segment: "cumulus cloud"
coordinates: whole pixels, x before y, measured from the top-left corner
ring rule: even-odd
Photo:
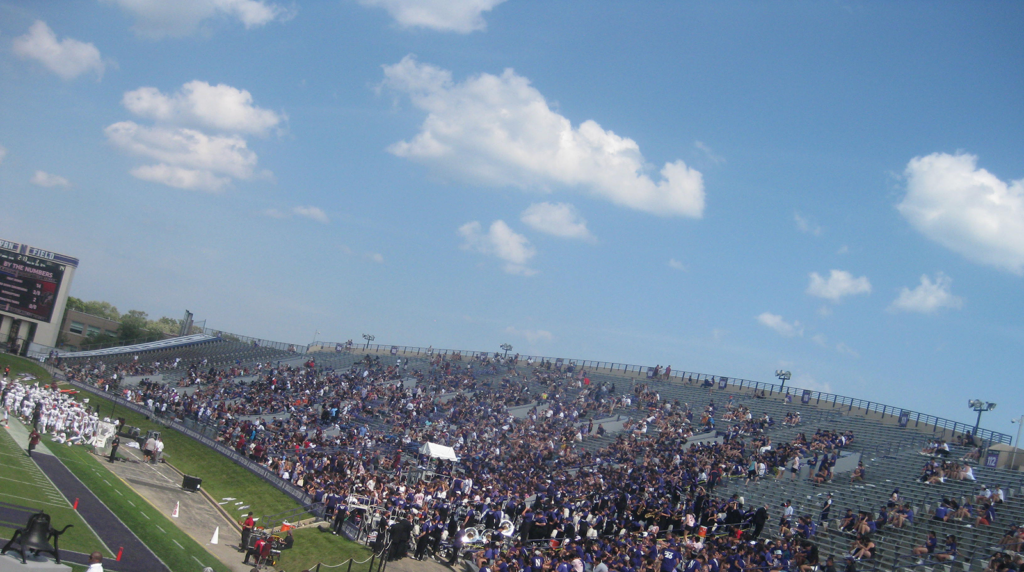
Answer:
[[[896,208],[914,228],[928,238],[975,262],[1000,268],[1018,275],[1024,275],[1024,178],[1006,183],[986,170],[977,168],[977,156],[968,154],[935,153],[924,157],[916,157],[909,162],[905,171],[908,191]]]
[[[544,330],[518,329],[512,326],[508,326],[505,330],[506,333],[516,336],[525,338],[529,343],[533,344],[540,341],[553,341],[553,336],[551,332]]]
[[[791,323],[785,321],[782,316],[765,312],[756,317],[757,321],[763,325],[775,331],[785,337],[802,336],[804,331],[802,326],[798,320]]]
[[[815,236],[819,236],[822,234],[823,230],[821,226],[813,222],[799,213],[800,212],[794,212],[794,221],[798,230],[801,232]]]
[[[406,56],[400,63],[384,66],[384,85],[409,97],[414,106],[427,114],[419,133],[409,141],[401,141],[389,147],[390,153],[424,164],[435,171],[482,185],[515,187],[548,193],[558,188],[574,190],[629,208],[661,216],[683,216],[701,218],[705,198],[703,176],[680,160],[664,164],[657,182],[651,178],[637,142],[606,130],[590,119],[575,128],[568,119],[552,110],[543,95],[525,78],[508,69],[498,76],[486,73],[455,83],[450,72]]]
[[[140,125],[130,120],[109,125],[105,131],[109,141],[119,148],[135,155],[157,160],[157,164],[140,166],[129,171],[136,178],[182,189],[220,192],[229,187],[234,180],[250,180],[257,176],[272,176],[268,171],[256,173],[257,156],[249,147],[244,135],[264,134],[284,120],[275,112],[254,106],[249,91],[222,84],[214,86],[202,81],[193,81],[183,85],[177,93],[166,95],[155,88],[145,87],[124,93],[122,103],[126,109],[136,116],[154,120],[157,124],[151,127]],[[219,131],[219,134],[210,134],[203,130]]]
[[[56,35],[44,21],[36,20],[25,35],[15,38],[13,42],[13,51],[22,58],[35,60],[65,80],[70,80],[90,71],[96,72],[98,78],[102,77],[105,67],[99,51],[93,44],[69,38],[58,41]]]
[[[307,218],[325,224],[329,223],[329,219],[327,215],[321,208],[313,206],[297,206],[292,208],[292,211],[295,215]]]
[[[160,164],[140,167],[131,171],[132,175],[141,179],[160,183],[177,188],[215,192],[223,190],[234,179],[250,179],[254,177],[257,157],[248,147],[244,139],[235,135],[211,136],[196,130],[183,128],[145,127],[130,121],[125,121],[108,126],[105,131],[108,140],[117,147],[132,154],[157,160]]]
[[[465,224],[458,229],[459,234],[465,240],[461,248],[496,257],[505,262],[503,268],[507,273],[528,276],[536,274],[536,271],[526,266],[537,252],[525,236],[514,232],[503,220],[496,220],[490,226],[486,233],[482,231],[481,223],[474,221]]]
[[[535,230],[558,237],[578,239],[589,241],[593,241],[594,237],[587,228],[586,220],[581,216],[573,205],[566,203],[553,203],[543,202],[533,204],[521,214],[521,221]]]
[[[60,187],[69,187],[70,183],[67,178],[45,172],[41,170],[37,170],[29,181],[34,185],[47,188]]]
[[[906,286],[902,288],[896,300],[892,302],[888,309],[893,312],[900,311],[904,312],[933,313],[941,308],[949,308],[960,309],[963,304],[963,299],[950,293],[952,280],[942,272],[937,272],[934,281],[926,275],[921,276],[919,285],[912,290]]]
[[[467,33],[486,29],[486,23],[481,14],[491,10],[506,0],[360,0],[363,5],[384,8],[395,21],[403,28],[413,28],[418,27],[447,32]]]
[[[825,335],[820,333],[818,333],[812,336],[811,335],[811,340],[818,345],[822,347],[827,347],[827,339]]]
[[[272,111],[254,106],[252,96],[249,91],[222,84],[213,86],[206,82],[197,80],[185,83],[177,93],[166,95],[153,87],[143,87],[125,93],[122,100],[124,107],[134,115],[176,125],[187,125],[241,133],[264,134],[282,121],[282,116]]]
[[[671,257],[667,263],[668,267],[675,270],[684,271],[686,270],[686,266],[680,261]]]
[[[138,34],[154,38],[186,36],[198,30],[201,23],[211,18],[222,17],[237,20],[249,29],[263,26],[275,20],[286,20],[294,14],[277,4],[258,0],[104,0],[116,5],[135,16],[136,22],[134,29]]]
[[[850,272],[832,269],[827,280],[815,272],[810,273],[810,283],[806,291],[808,294],[835,302],[846,296],[861,294],[868,294],[872,291],[870,283],[866,275],[855,279]]]

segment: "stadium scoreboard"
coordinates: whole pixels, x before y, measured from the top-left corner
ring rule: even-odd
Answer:
[[[31,341],[47,345],[53,345],[66,302],[71,279],[79,261],[75,258],[18,242],[0,239],[0,313],[6,315],[1,334],[22,335],[28,331],[11,332],[12,320],[28,320],[37,324]]]

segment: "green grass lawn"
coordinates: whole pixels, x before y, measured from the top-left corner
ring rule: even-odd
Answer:
[[[41,471],[33,465],[29,467],[22,466],[22,459],[27,459],[26,451],[19,446],[6,430],[0,429],[0,501],[34,509],[42,510],[51,516],[51,522],[55,528],[60,529],[69,524],[74,525],[59,538],[60,548],[76,552],[87,553],[99,550],[109,557],[114,556],[103,548],[102,543],[80,516],[55,488]],[[15,529],[26,524],[26,522],[0,522],[0,535],[11,539]]]
[[[368,547],[345,540],[343,537],[321,532],[315,527],[294,531],[293,536],[295,540],[294,549],[283,551],[276,568],[288,572],[298,572],[308,569],[314,569],[318,563],[333,565],[339,564],[353,558],[357,561],[362,561],[368,559],[371,553]],[[352,572],[368,572],[369,562],[361,565],[353,563]],[[347,566],[336,570],[347,571]]]
[[[270,515],[300,508],[298,503],[248,470],[195,440],[123,407],[114,408],[113,401],[84,391],[75,396],[80,400],[89,399],[89,405],[94,408],[99,404],[101,416],[125,417],[127,425],[138,427],[143,431],[154,429],[162,431],[167,461],[185,474],[197,476],[203,479],[203,489],[215,499],[234,498],[244,502],[258,515]],[[369,557],[369,549],[331,534],[321,534],[314,528],[295,532],[296,548],[283,555],[284,563],[279,569],[298,572],[317,563],[336,564],[355,556],[358,561]],[[102,468],[101,473],[109,473],[108,469],[79,447],[58,447],[61,459],[91,489],[106,502],[99,490],[106,488],[101,479],[97,480],[93,471],[88,470],[84,476],[77,474],[83,463],[91,463]],[[0,355],[0,363],[11,363],[13,373],[17,367],[39,376],[46,375],[46,382],[50,379],[43,368],[29,360]],[[107,505],[136,531],[124,515],[138,512],[114,507],[121,502]],[[165,556],[140,534],[140,538],[162,558]],[[117,502],[123,498],[115,493],[108,492]],[[289,520],[298,520],[307,516],[292,516]],[[364,572],[358,566],[354,565],[353,572]],[[123,486],[123,482],[116,478],[116,484]],[[177,570],[168,559],[163,560]]]
[[[45,368],[36,361],[7,354],[0,353],[0,376],[5,366],[11,366],[11,379],[17,379],[18,375],[24,373],[33,374],[41,384],[51,384],[52,378]],[[31,385],[37,382],[34,380],[29,382]]]
[[[118,407],[115,412],[113,402],[103,397],[86,392],[77,395],[80,400],[89,399],[89,406],[94,408],[99,404],[101,416],[124,417],[128,426],[140,427],[144,436],[149,429],[160,430],[165,444],[165,460],[185,474],[203,478],[202,488],[215,499],[234,498],[249,506],[258,515],[270,515],[301,508],[298,503],[242,466],[191,438],[147,418],[124,407]],[[293,517],[294,521],[308,516]]]
[[[103,477],[112,476],[108,469],[83,447],[68,447],[50,443],[50,450],[112,511],[173,571],[183,571],[198,570],[202,568],[195,559],[219,572],[229,572],[230,569],[206,551],[204,547],[178,528],[173,522],[153,507],[120,479],[111,478],[106,483]]]

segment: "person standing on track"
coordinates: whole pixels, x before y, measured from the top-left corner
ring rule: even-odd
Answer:
[[[98,551],[94,551],[89,558],[89,566],[85,572],[103,572],[102,559],[103,559],[102,554]]]
[[[40,442],[40,435],[34,427],[29,435],[28,450],[28,456],[31,457],[32,456],[32,452]]]
[[[109,462],[114,463],[117,458],[117,451],[119,447],[120,443],[119,436],[115,434],[111,443],[111,451],[109,457]]]
[[[254,526],[253,512],[250,511],[245,519],[241,523],[242,528],[241,541],[241,550],[244,551],[248,549],[248,542]]]

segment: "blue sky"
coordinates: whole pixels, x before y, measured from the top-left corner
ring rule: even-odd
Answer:
[[[984,425],[1012,434],[1011,417],[1024,413],[1019,395],[1024,337],[1024,38],[1024,3],[854,2],[540,2],[524,0],[349,0],[277,2],[270,0],[104,0],[96,2],[0,2],[0,235],[81,258],[72,295],[177,318],[187,308],[216,328],[283,341],[344,340],[372,332],[383,343],[494,350],[504,341],[525,353],[647,364],[768,381],[777,368],[792,370],[794,385],[869,398],[973,423],[967,399],[998,401]]]

